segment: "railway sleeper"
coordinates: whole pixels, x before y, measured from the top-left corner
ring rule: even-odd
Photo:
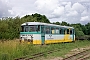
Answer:
[[[86,60],[90,58],[90,54],[85,55],[83,58],[77,59],[80,60]]]
[[[25,56],[20,58],[16,58],[13,60],[33,60],[33,59],[38,57],[43,56],[46,54],[49,54],[55,52],[60,51],[60,49],[55,49],[57,50],[52,50],[44,52],[42,52],[31,55],[29,56],[31,56],[33,57],[29,58],[28,59],[29,55],[28,56]]]
[[[77,55],[78,56],[81,55],[80,58],[81,57],[86,53],[87,54],[89,50],[90,52],[90,49],[88,49],[86,50],[73,55],[63,59],[64,60],[76,60]],[[79,57],[78,57],[78,58],[79,58]]]

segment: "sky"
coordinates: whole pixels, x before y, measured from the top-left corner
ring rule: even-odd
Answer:
[[[90,0],[0,0],[0,18],[5,17],[14,17],[18,16],[22,17],[26,15],[30,15],[33,14],[38,13],[42,15],[45,15],[50,21],[51,22],[60,22],[64,21],[70,23],[78,23],[85,24],[89,22],[90,22]]]

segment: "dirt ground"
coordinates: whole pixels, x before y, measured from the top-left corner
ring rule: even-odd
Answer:
[[[90,49],[90,47],[86,46],[88,47],[78,48],[73,49],[65,55],[65,58],[73,55],[83,51],[89,49]],[[62,57],[56,57],[52,59],[49,60],[62,60],[64,58]]]

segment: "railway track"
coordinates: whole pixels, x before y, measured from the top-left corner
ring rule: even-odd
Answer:
[[[47,52],[42,52],[35,54],[29,56],[28,54],[28,56],[24,56],[20,58],[16,58],[13,60],[32,60],[39,57],[44,56],[46,54],[51,54],[51,53],[60,51],[60,49],[54,49],[56,50],[45,51]]]
[[[84,51],[77,53],[65,58],[59,60],[86,60],[90,58],[90,47],[89,49],[85,49]],[[60,48],[58,48],[53,50],[42,52],[31,55],[24,56],[20,58],[16,58],[13,60],[34,60],[36,58],[43,56],[47,54],[51,54],[51,53],[60,51]]]
[[[90,49],[86,49],[88,50],[85,50],[76,54],[73,55],[65,58],[61,60],[85,60],[90,58]]]

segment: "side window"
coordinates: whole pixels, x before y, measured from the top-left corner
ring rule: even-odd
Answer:
[[[63,29],[63,34],[65,34],[66,30],[67,29]]]
[[[56,34],[59,34],[59,28],[56,28],[55,31]]]
[[[60,29],[59,34],[62,34],[62,29]]]
[[[50,27],[46,27],[45,32],[46,30],[46,34],[50,34]]]
[[[74,28],[72,34],[75,34],[75,31]]]
[[[61,34],[61,30],[63,29],[60,29],[59,32],[59,34]]]
[[[69,29],[67,29],[67,34],[71,34],[69,32]]]
[[[64,32],[62,28],[60,28],[60,30],[59,34],[63,34]]]
[[[70,34],[72,34],[72,29],[70,29]]]
[[[40,31],[40,25],[38,25],[36,31]]]
[[[53,27],[51,27],[51,34],[55,34],[55,28]]]

